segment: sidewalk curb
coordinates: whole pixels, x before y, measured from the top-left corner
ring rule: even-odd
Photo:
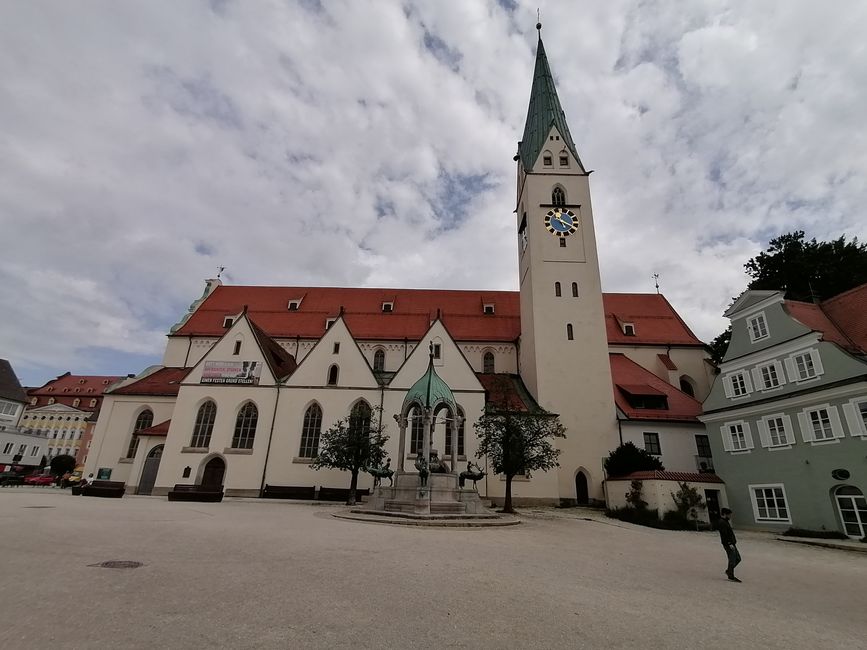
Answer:
[[[817,539],[778,537],[775,538],[780,541],[799,544],[826,548],[861,553],[867,553],[867,544],[863,544],[863,549],[857,546],[837,543],[836,542]]]

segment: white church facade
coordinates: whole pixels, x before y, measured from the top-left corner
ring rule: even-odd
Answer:
[[[658,294],[602,294],[588,175],[570,135],[540,38],[526,126],[517,157],[516,242],[519,259],[519,291],[487,291],[235,286],[208,279],[204,294],[170,331],[162,363],[107,390],[85,472],[126,483],[128,493],[165,494],[176,484],[222,484],[228,496],[258,496],[266,485],[347,488],[348,473],[311,469],[320,433],[346,416],[382,418],[393,468],[399,464],[397,415],[408,390],[426,371],[432,349],[436,373],[449,385],[463,419],[454,450],[441,419],[434,425],[432,445],[445,459],[475,460],[477,445],[473,426],[489,402],[498,401],[521,411],[541,407],[559,415],[568,437],[558,441],[560,469],[514,481],[515,503],[583,503],[603,500],[603,459],[620,443],[629,439],[659,455],[670,471],[697,472],[704,426],[696,419],[714,376],[706,350],[664,297]],[[497,500],[504,493],[504,480],[490,473],[478,485],[480,495]],[[418,452],[421,432],[410,426],[407,459]],[[359,486],[369,487],[373,480],[366,475]]]

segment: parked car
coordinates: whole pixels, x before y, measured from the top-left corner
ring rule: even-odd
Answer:
[[[0,486],[6,486],[23,485],[24,475],[16,472],[10,471],[6,472],[0,473]]]
[[[55,480],[54,476],[48,475],[34,475],[25,478],[23,482],[27,485],[42,485],[42,486],[54,484]]]

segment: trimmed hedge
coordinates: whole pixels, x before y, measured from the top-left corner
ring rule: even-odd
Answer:
[[[845,534],[838,531],[810,530],[791,527],[781,534],[784,536],[791,536],[807,538],[826,539],[847,540],[850,538]]]

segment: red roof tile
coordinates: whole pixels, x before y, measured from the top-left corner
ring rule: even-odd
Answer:
[[[647,384],[623,384],[615,382],[615,385],[622,390],[631,395],[642,396],[648,395],[653,396],[667,396],[666,393]]]
[[[867,352],[867,283],[859,286],[840,294],[821,303],[822,309],[845,335],[863,352]]]
[[[170,419],[156,425],[137,431],[132,435],[164,436],[166,437],[172,420]]]
[[[117,395],[140,395],[163,396],[176,396],[179,391],[181,382],[192,369],[188,368],[164,367],[133,383],[114,389],[108,394]]]
[[[269,336],[276,338],[299,338],[318,339],[324,334],[327,318],[336,318],[342,306],[346,323],[356,338],[370,340],[420,340],[439,311],[444,324],[457,341],[515,341],[520,333],[520,312],[519,293],[512,291],[480,291],[298,287],[232,286],[221,285],[211,293],[175,335],[222,336],[224,317],[239,314],[247,305],[248,313]],[[702,345],[678,316],[663,296],[655,294],[603,294],[609,342],[633,345],[662,343],[677,345]],[[613,317],[614,312],[635,324],[636,336],[625,337]],[[297,311],[288,311],[289,300],[303,300]],[[483,314],[483,305],[493,303],[495,314]],[[382,312],[382,302],[394,302],[392,312]]]
[[[475,373],[485,390],[486,405],[495,409],[523,412],[532,412],[540,409],[529,393],[518,375],[481,373]]]
[[[857,351],[857,346],[850,340],[846,336],[826,314],[818,304],[786,300],[784,306],[789,315],[810,329],[822,333],[823,340],[835,343],[850,351]]]
[[[677,371],[678,369],[668,354],[658,354],[657,357],[666,369],[672,371]]]
[[[104,392],[112,385],[126,377],[118,376],[108,376],[74,375],[68,372],[52,380],[48,381],[41,387],[28,389],[27,394],[29,398],[37,397],[37,404],[32,404],[29,408],[35,408],[46,405],[50,398],[54,398],[55,402],[85,411],[93,411],[99,408]],[[97,399],[97,404],[91,408],[90,399]],[[75,398],[81,401],[77,407],[73,405]]]
[[[720,477],[712,473],[697,473],[655,470],[650,471],[644,471],[634,472],[628,475],[608,478],[607,481],[646,480],[658,480],[684,482],[725,483]]]
[[[656,420],[697,422],[697,416],[702,413],[701,403],[663,380],[622,354],[610,354],[609,358],[614,386],[614,396],[617,407],[631,420]],[[632,407],[622,389],[637,394],[648,394],[642,390],[652,389],[657,391],[656,395],[663,394],[667,397],[668,409],[640,409]]]

